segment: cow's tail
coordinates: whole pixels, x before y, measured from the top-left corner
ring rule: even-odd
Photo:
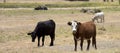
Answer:
[[[105,16],[103,14],[103,24],[105,21],[105,17],[104,19]]]
[[[96,38],[94,36],[92,39],[92,46],[94,47],[96,43]]]
[[[95,32],[92,38],[92,46],[96,48],[94,49],[97,49],[96,42],[96,26],[94,32]]]

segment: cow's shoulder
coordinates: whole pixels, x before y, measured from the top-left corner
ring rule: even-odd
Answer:
[[[36,27],[40,28],[44,28],[45,26],[44,22],[38,22]]]
[[[44,21],[38,22],[38,27],[45,27],[43,28],[48,27],[53,27],[51,26],[55,25],[53,20],[46,20],[48,21]]]

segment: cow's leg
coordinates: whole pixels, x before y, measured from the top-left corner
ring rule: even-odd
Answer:
[[[96,48],[97,50],[96,43],[96,38],[94,36],[92,39],[92,46]]]
[[[93,36],[92,41],[92,45],[94,48],[95,44],[95,40]]]
[[[93,40],[94,42],[95,49],[97,49],[96,42],[96,37],[92,37],[95,39]]]
[[[90,47],[91,40],[87,40],[88,45],[87,46],[87,50],[89,50],[89,45]]]
[[[97,23],[99,23],[99,19],[97,17],[96,21],[97,19]]]
[[[101,17],[101,22],[100,23],[104,22],[103,21],[103,17]]]
[[[80,42],[81,50],[83,50],[83,41],[85,40],[81,39],[81,44]]]
[[[104,17],[103,15],[102,21],[103,19],[103,24],[105,22]]]
[[[38,48],[40,45],[40,36],[38,36]]]
[[[55,34],[51,34],[50,36],[51,40],[50,46],[53,46],[54,44]]]
[[[98,24],[98,17],[94,17],[94,23],[96,21]]]
[[[42,38],[42,46],[44,46],[45,35],[43,35]]]
[[[74,36],[74,40],[75,46],[74,50],[77,51],[77,41]]]
[[[95,40],[95,49],[97,49],[96,42]]]

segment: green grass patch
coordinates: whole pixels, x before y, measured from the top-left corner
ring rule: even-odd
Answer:
[[[120,11],[120,7],[118,6],[114,7],[110,7],[102,8],[101,9],[108,12],[113,11]]]
[[[111,3],[107,2],[109,3],[97,2],[45,2],[47,3],[43,2],[38,2],[40,3],[0,3],[0,8],[32,8],[36,7],[40,5],[45,5],[50,8],[55,7],[53,8],[57,7],[55,8],[62,7],[92,7],[105,6],[118,6],[119,4],[115,2]]]
[[[4,10],[6,11],[0,10],[0,15],[12,16],[19,15],[34,15],[47,14],[53,15],[54,14],[67,14],[80,13],[80,10],[46,10],[48,11],[40,10],[39,11],[33,10]]]
[[[81,9],[74,9],[62,10],[63,9],[55,10],[46,10],[48,11],[44,10],[46,11],[42,10],[28,10],[26,9],[22,10],[24,9],[18,10],[13,10],[15,9],[11,10],[0,10],[0,15],[12,16],[17,15],[34,15],[47,14],[53,15],[54,14],[74,14],[81,13],[80,10]],[[119,12],[120,11],[120,7],[108,7],[106,8],[100,8],[102,11],[107,12]]]
[[[96,2],[98,3],[94,2],[57,2],[59,3],[46,4],[46,6],[51,7],[96,7],[100,6],[98,7],[103,6],[118,6],[118,4],[116,3],[108,3]]]
[[[40,3],[0,3],[0,7],[3,8],[31,8],[35,7],[39,5],[43,5]]]

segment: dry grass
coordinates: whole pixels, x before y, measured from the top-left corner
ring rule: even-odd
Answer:
[[[90,47],[90,51],[86,51],[86,42],[85,40],[84,47],[84,51],[80,51],[79,47],[78,50],[79,51],[75,52],[73,51],[74,46],[73,37],[71,33],[71,29],[68,25],[67,27],[67,22],[72,20],[76,20],[81,22],[85,22],[91,20],[91,17],[94,15],[88,14],[84,14],[79,12],[79,10],[55,10],[42,11],[24,10],[4,10],[0,11],[0,53],[47,53],[78,53],[80,52],[85,53],[116,53],[120,53],[119,49],[120,49],[119,43],[120,39],[119,33],[120,31],[119,27],[120,25],[120,15],[119,11],[109,11],[111,12],[105,11],[105,22],[104,24],[106,31],[103,31],[97,30],[97,40],[98,50],[93,49],[95,48]],[[35,43],[33,43],[31,41],[31,37],[27,35],[27,32],[33,31],[37,22],[47,20],[50,19],[54,19],[57,25],[56,31],[56,35],[55,46],[51,47],[48,46],[50,41],[50,38],[48,37],[46,37],[45,42],[45,46],[43,47],[37,47],[37,40],[37,38]],[[102,24],[95,24],[97,25],[97,29],[101,27]],[[74,13],[72,12],[74,11]],[[79,44],[77,45],[79,46]]]
[[[89,2],[76,1],[70,2],[72,1],[68,1],[58,0],[60,1],[56,0],[43,0],[45,1],[41,0],[43,1],[39,0],[28,0],[22,1],[24,0],[7,0],[7,2],[5,3],[1,3],[1,0],[0,3],[0,8],[34,8],[40,6],[44,6],[44,5],[48,7],[49,8],[60,8],[73,7],[99,7],[97,6],[101,7],[112,6],[119,6],[119,5],[118,1],[116,0],[117,2],[99,2],[99,0],[98,1],[94,0],[93,0]]]
[[[21,3],[26,2],[51,2],[49,1],[53,2],[64,1],[67,1],[65,0],[7,0],[7,2],[23,2]],[[91,0],[89,1],[96,2],[96,1],[99,2],[103,2],[103,0]],[[0,0],[0,2],[3,2],[3,0]],[[119,0],[114,0],[116,2]]]

